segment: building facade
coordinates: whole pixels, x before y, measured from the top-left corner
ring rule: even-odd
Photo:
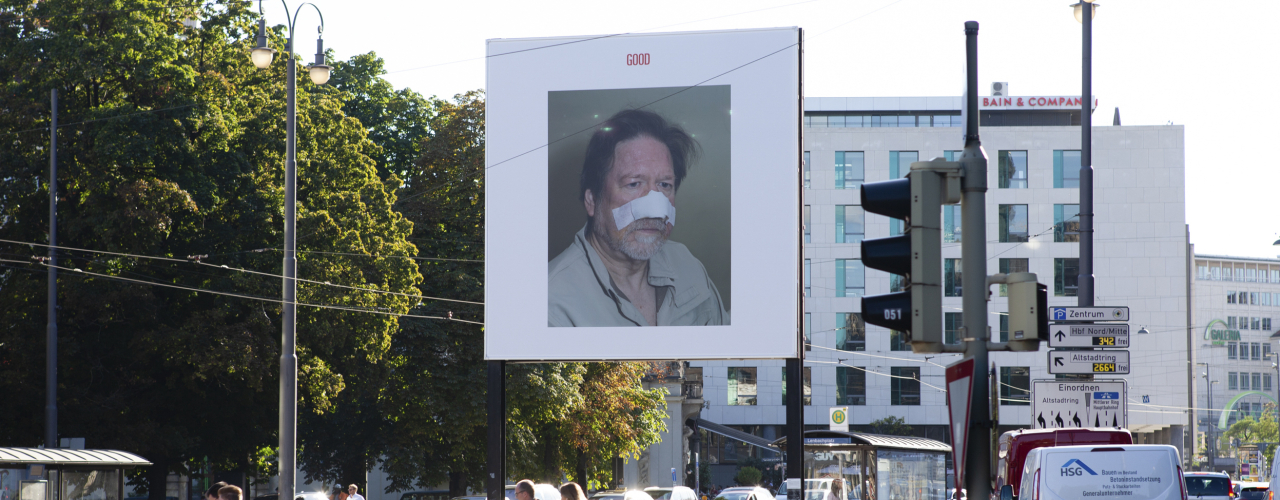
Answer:
[[[949,440],[943,367],[961,358],[958,354],[915,355],[899,334],[863,322],[859,297],[896,291],[897,278],[861,265],[860,242],[901,233],[900,222],[862,211],[859,185],[906,176],[912,162],[940,157],[957,160],[963,147],[959,97],[897,98],[806,98],[804,137],[804,332],[812,346],[805,352],[805,421],[807,428],[827,428],[829,406],[849,406],[853,429],[871,431],[871,423],[890,417],[902,418],[917,436]],[[1189,445],[1183,429],[1191,422],[1191,349],[1185,333],[1190,320],[1190,270],[1185,212],[1183,130],[1181,125],[1094,127],[1096,305],[1130,306],[1132,332],[1144,327],[1152,333],[1132,336],[1132,373],[1127,375],[1129,402],[1128,427],[1143,442]],[[1079,167],[1080,157],[1079,99],[1022,97],[983,100],[981,137],[989,165],[986,221],[988,272],[1032,272],[1049,287],[1049,306],[1077,304]],[[701,369],[706,403],[702,418],[764,436],[779,436],[785,423],[782,361],[693,361]],[[1034,426],[1029,390],[1032,380],[1055,378],[1047,373],[1047,344],[1035,353],[992,352],[990,357],[999,387],[1001,430]],[[985,278],[961,275],[960,205],[943,207],[944,330],[947,342],[959,342],[962,285],[982,286]],[[998,285],[992,288],[988,320],[993,341],[1007,339],[1007,299]],[[739,444],[712,438],[703,444],[704,459],[725,465],[748,450]]]
[[[1265,405],[1274,404],[1280,395],[1280,371],[1276,364],[1280,354],[1275,345],[1276,335],[1280,333],[1280,259],[1264,259],[1203,255],[1195,255],[1193,286],[1193,321],[1190,335],[1195,347],[1196,424],[1197,440],[1212,452],[1211,444],[1232,424],[1244,417],[1260,417]],[[1234,459],[1219,459],[1215,466],[1219,468],[1236,464]],[[1219,446],[1220,455],[1227,455],[1226,447]]]

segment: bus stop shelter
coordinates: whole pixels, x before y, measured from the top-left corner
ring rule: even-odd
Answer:
[[[140,466],[150,466],[150,462],[134,454],[113,450],[18,448],[0,448],[0,500],[124,500],[125,471]]]
[[[952,449],[947,444],[926,438],[824,430],[805,431],[804,456],[804,479],[843,479],[846,486],[843,492],[844,500],[947,500],[947,487],[946,458]],[[774,441],[774,446],[784,450],[786,437]]]

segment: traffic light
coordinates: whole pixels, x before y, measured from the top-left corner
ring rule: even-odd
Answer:
[[[905,277],[906,291],[863,297],[861,301],[863,318],[868,323],[910,334],[912,351],[919,353],[942,352],[941,236],[941,205],[959,202],[959,163],[937,158],[931,161],[913,163],[907,178],[862,184],[861,201],[865,211],[907,221],[903,236],[865,240],[861,243],[861,257],[865,266]]]
[[[1009,310],[1008,315],[1009,336],[1008,343],[1010,351],[1037,351],[1042,340],[1048,340],[1048,324],[1047,286],[1037,282],[1037,276],[1033,273],[1011,273],[1006,278]]]

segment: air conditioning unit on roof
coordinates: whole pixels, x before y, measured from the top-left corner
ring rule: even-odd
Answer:
[[[1008,82],[993,82],[991,85],[991,96],[1009,96],[1008,86]]]

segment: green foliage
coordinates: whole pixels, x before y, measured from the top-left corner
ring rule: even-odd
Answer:
[[[881,419],[871,422],[872,433],[887,435],[912,436],[912,426],[906,424],[905,420],[899,417],[893,416],[888,416]]]
[[[738,470],[734,478],[737,484],[744,486],[755,486],[761,483],[762,475],[761,471],[751,466],[744,466]]]
[[[46,242],[49,89],[59,90],[59,243],[66,246],[181,259],[189,255],[209,255],[207,262],[275,274],[282,268],[285,60],[259,72],[246,58],[254,14],[241,2],[207,7],[168,7],[154,0],[49,0],[37,3],[6,1],[0,12],[0,106],[12,112],[0,114],[0,165],[0,239]],[[184,287],[165,288],[70,272],[62,272],[59,285],[60,435],[85,436],[90,446],[135,451],[155,463],[145,475],[153,484],[170,471],[185,472],[191,459],[207,456],[217,469],[262,470],[262,449],[275,442],[280,328],[280,279],[213,267],[80,252],[62,252],[61,264],[83,271]],[[314,280],[415,295],[421,276],[411,260],[368,258],[370,254],[413,255],[412,224],[394,209],[396,179],[383,180],[370,153],[377,151],[360,122],[344,115],[342,93],[313,86],[301,70],[298,85],[298,275]],[[383,365],[398,325],[394,316],[364,312],[403,313],[418,302],[412,297],[347,289],[306,282],[298,285],[299,302],[337,305],[354,311],[300,307],[298,313],[299,396],[303,415],[325,415],[371,368]],[[43,407],[44,267],[6,264],[0,273],[0,379],[11,406]],[[0,414],[0,442],[33,447],[41,442],[42,411]],[[0,258],[25,260],[43,250],[8,244],[0,246]],[[195,292],[189,289],[215,290],[266,299],[256,300]],[[199,29],[182,25],[187,18],[200,18]],[[153,498],[163,498],[165,488],[151,488]],[[271,33],[279,48],[280,28]]]
[[[1259,443],[1275,443],[1280,441],[1280,429],[1277,425],[1274,410],[1274,405],[1268,405],[1257,419],[1247,416],[1237,421],[1219,436],[1219,450],[1234,450],[1233,442],[1237,442],[1241,445]],[[1261,450],[1265,456],[1273,456],[1274,445],[1266,445]]]

